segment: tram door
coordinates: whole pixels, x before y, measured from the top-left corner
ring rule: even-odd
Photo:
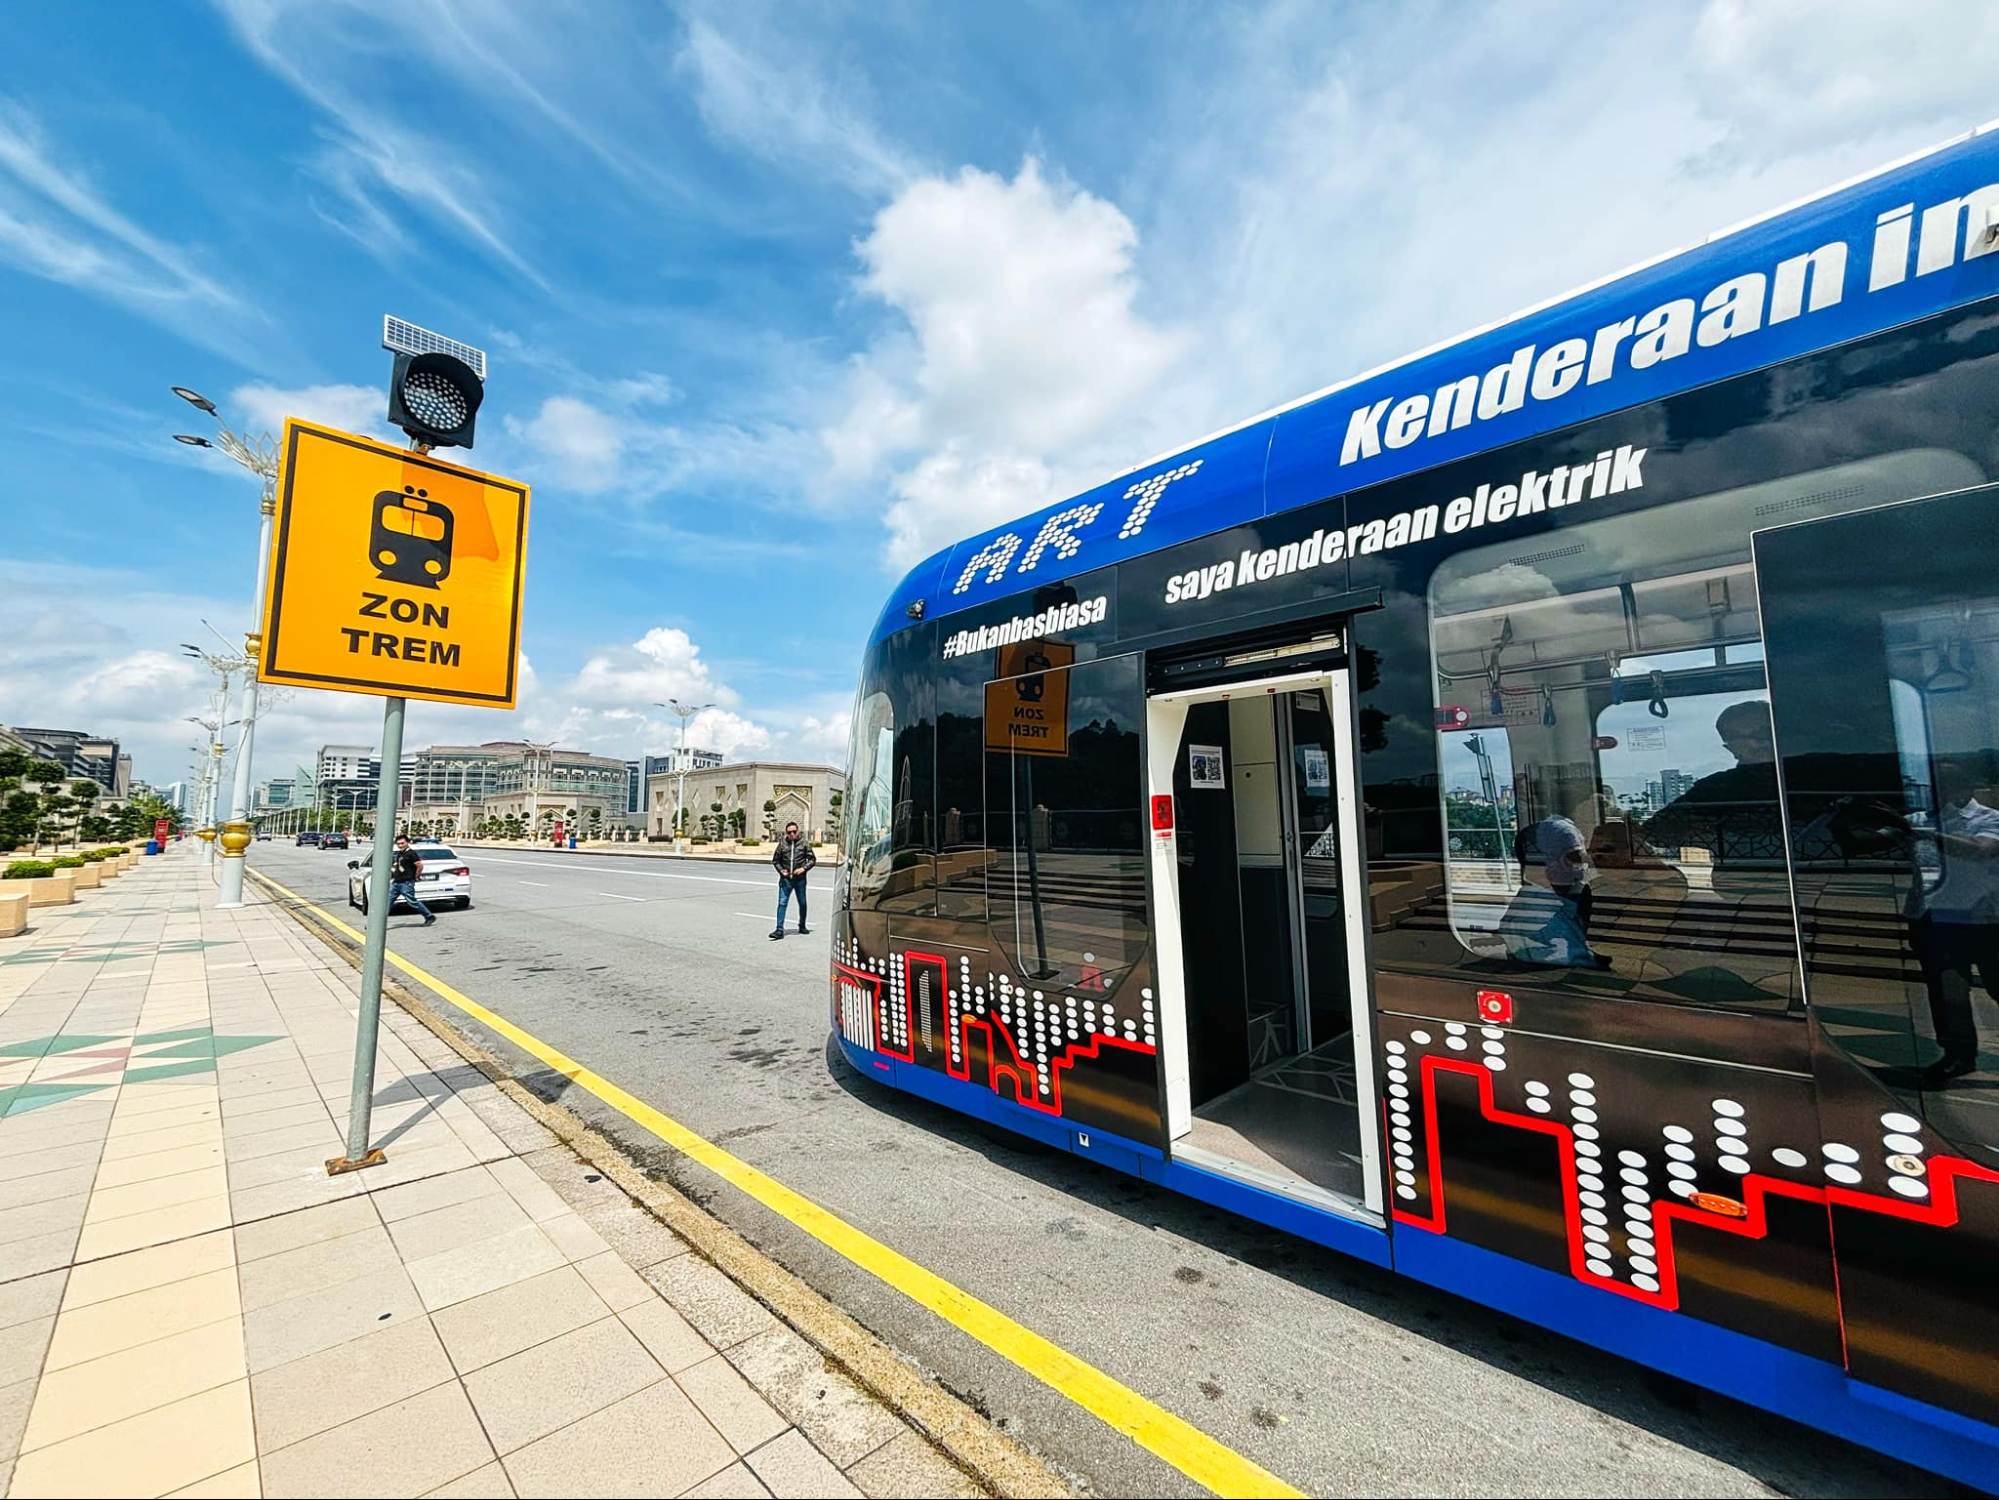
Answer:
[[[1157,693],[1147,699],[1148,791],[1153,805],[1152,895],[1159,950],[1168,1133],[1176,1159],[1324,1206],[1380,1210],[1372,1056],[1365,983],[1358,824],[1346,672],[1342,668]]]
[[[1811,1026],[1823,1157],[1849,1371],[1853,1378],[1989,1421],[1999,1420],[1999,1025],[1999,485],[1763,531],[1754,539],[1773,712],[1784,789],[1787,841]]]

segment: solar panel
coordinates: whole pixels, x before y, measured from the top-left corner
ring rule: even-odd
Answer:
[[[382,346],[386,349],[402,354],[443,353],[456,357],[468,365],[483,382],[487,375],[487,358],[483,350],[423,328],[391,315],[384,315]]]

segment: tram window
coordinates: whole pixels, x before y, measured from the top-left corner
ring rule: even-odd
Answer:
[[[1472,964],[1505,971],[1566,971],[1572,982],[1623,997],[1787,1013],[1799,1000],[1780,805],[1748,536],[1772,515],[1848,510],[1905,494],[1962,460],[1922,451],[1878,458],[1591,522],[1446,558],[1431,579],[1430,608],[1447,844],[1444,888],[1451,930]]]
[[[993,728],[1020,695],[1005,683],[994,683],[987,696],[987,807],[989,925],[995,940],[1020,975],[1056,986],[1108,989],[1144,954],[1147,942],[1143,784],[1139,729],[1145,706],[1138,658],[1126,655],[1043,672],[1033,690],[1055,736],[1030,751],[989,748],[1006,742],[1005,730]]]
[[[870,909],[879,905],[892,869],[892,837],[894,806],[894,724],[891,700],[885,691],[865,689],[854,716],[849,755],[849,785],[845,804],[845,852],[853,906]]]

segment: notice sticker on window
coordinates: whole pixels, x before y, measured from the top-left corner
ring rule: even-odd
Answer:
[[[1190,785],[1194,789],[1226,789],[1223,748],[1218,746],[1190,745],[1188,751]]]
[[[1330,789],[1331,781],[1328,751],[1320,747],[1301,747],[1306,787],[1309,791]]]
[[[1625,732],[1624,737],[1627,747],[1634,752],[1664,752],[1666,748],[1664,727],[1644,726],[1633,728]]]

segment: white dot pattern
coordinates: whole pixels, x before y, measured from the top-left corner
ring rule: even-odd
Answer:
[[[1121,540],[1135,537],[1141,532],[1166,488],[1175,481],[1189,477],[1201,468],[1204,460],[1197,459],[1134,484],[1124,492],[1123,499],[1135,501],[1117,535]]]

